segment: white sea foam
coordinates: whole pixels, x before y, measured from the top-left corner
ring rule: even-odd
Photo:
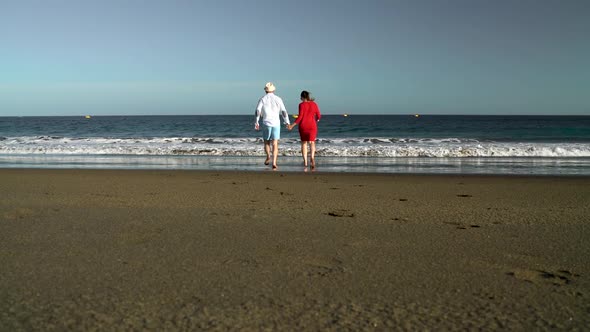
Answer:
[[[325,138],[317,140],[318,155],[336,157],[477,157],[590,157],[590,143],[549,143],[527,142],[481,142],[475,139],[443,138],[391,138],[368,137],[364,138]],[[135,138],[83,138],[48,136],[37,137],[1,137],[0,142],[0,154],[9,155],[40,154],[63,155],[195,155],[218,156],[261,156],[263,152],[260,138],[186,137]],[[300,153],[298,138],[281,139],[281,154],[295,156]]]

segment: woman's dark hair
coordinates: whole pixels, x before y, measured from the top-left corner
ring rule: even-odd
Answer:
[[[311,101],[313,101],[316,99],[310,96],[312,95],[307,91],[306,92],[305,90],[301,92],[301,98]]]

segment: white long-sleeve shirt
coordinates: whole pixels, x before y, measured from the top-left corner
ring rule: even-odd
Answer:
[[[261,117],[264,125],[271,127],[276,127],[281,125],[280,121],[280,117],[282,117],[285,124],[290,124],[288,114],[281,98],[277,96],[273,93],[268,93],[260,99],[257,105],[256,110],[256,122],[257,126]]]

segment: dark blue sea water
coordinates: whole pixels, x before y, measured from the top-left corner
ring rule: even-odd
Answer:
[[[590,175],[590,116],[500,116],[380,115],[325,115],[319,123],[318,143],[318,162],[324,165],[317,170],[342,171],[445,173],[544,174],[578,174]],[[233,169],[260,170],[260,158],[263,154],[261,141],[253,126],[254,116],[99,116],[88,119],[84,117],[0,117],[0,167],[153,168]],[[282,170],[296,170],[300,169],[298,132],[282,129],[281,150]]]
[[[590,142],[590,116],[457,116],[425,115],[418,117],[410,115],[351,115],[347,117],[340,115],[326,115],[320,123],[320,136],[324,138],[360,138],[373,137],[406,139],[445,138],[476,139],[482,141],[511,142]],[[252,116],[210,116],[102,116],[89,119],[82,117],[0,117],[0,136],[16,137],[55,136],[77,138],[143,138],[166,137],[213,137],[242,138],[255,137]]]

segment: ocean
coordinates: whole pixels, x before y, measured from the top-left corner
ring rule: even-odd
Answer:
[[[317,158],[318,172],[436,173],[473,174],[590,175],[590,116],[495,116],[403,115],[325,115],[318,125]],[[269,170],[262,164],[264,153],[259,133],[254,130],[254,117],[250,115],[196,115],[192,116],[131,116],[59,117],[0,117],[0,168],[183,169],[238,170]],[[290,132],[283,128],[280,146],[279,169],[283,171],[302,171],[299,140],[297,128]]]

